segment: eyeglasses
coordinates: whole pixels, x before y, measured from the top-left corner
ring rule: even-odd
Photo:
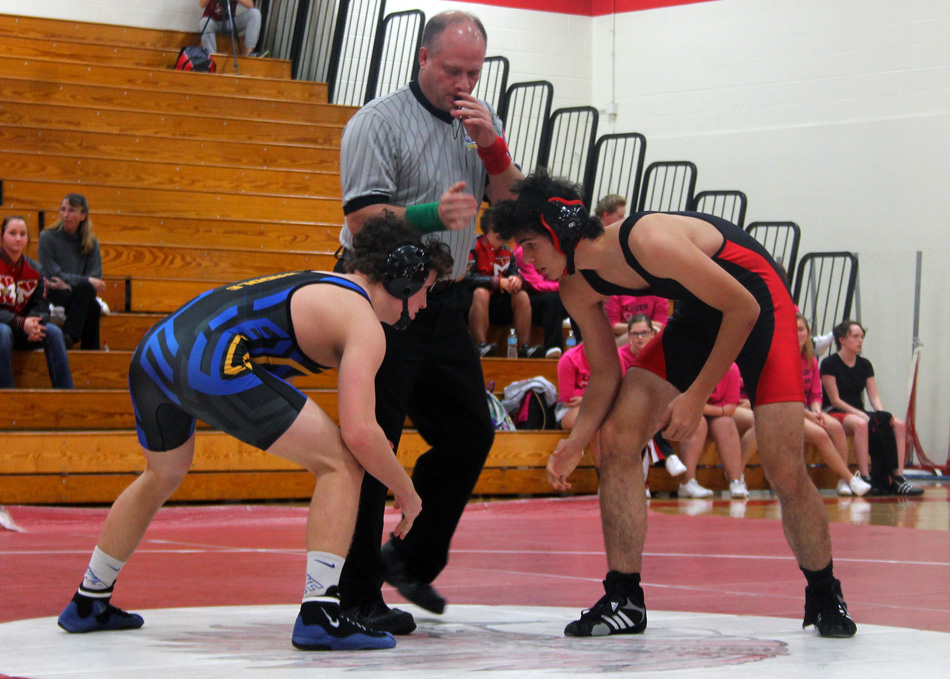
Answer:
[[[649,337],[653,335],[653,330],[645,330],[643,331],[629,331],[628,334],[629,337],[644,338]]]

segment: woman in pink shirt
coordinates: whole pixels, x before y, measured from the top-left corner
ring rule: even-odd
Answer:
[[[616,295],[607,298],[604,302],[604,310],[615,334],[619,347],[626,343],[627,323],[637,314],[645,314],[651,321],[655,331],[659,331],[666,323],[669,317],[669,301],[665,298],[654,296],[638,296]]]

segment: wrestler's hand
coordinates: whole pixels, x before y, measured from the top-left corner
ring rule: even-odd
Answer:
[[[464,192],[466,182],[458,182],[447,189],[440,198],[438,206],[438,216],[447,230],[459,230],[468,227],[478,212],[478,204],[473,195]]]
[[[570,438],[560,440],[555,450],[550,456],[546,467],[548,481],[556,490],[563,491],[568,490],[572,487],[567,478],[575,470],[583,455],[583,450]]]
[[[469,136],[481,147],[487,147],[493,144],[497,136],[496,132],[492,123],[492,117],[488,110],[480,101],[470,94],[458,93],[455,103],[456,107],[451,111],[451,115],[461,122]]]
[[[673,399],[667,409],[665,416],[666,425],[663,431],[663,436],[670,441],[680,441],[690,438],[698,427],[704,410],[705,400],[698,399],[687,391]]]
[[[411,494],[401,495],[396,495],[393,505],[395,509],[401,510],[403,516],[394,530],[396,537],[403,539],[412,527],[414,521],[421,511],[422,507],[422,501],[418,494],[413,490]]]

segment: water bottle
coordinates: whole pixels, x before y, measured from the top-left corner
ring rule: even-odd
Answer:
[[[511,328],[507,340],[507,358],[514,359],[518,357],[518,339],[514,328]]]
[[[577,345],[577,341],[574,335],[573,330],[569,330],[567,337],[565,341],[566,349],[571,349]]]

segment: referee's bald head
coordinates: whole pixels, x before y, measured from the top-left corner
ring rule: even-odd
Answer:
[[[434,15],[425,25],[421,46],[433,54],[439,50],[440,38],[447,29],[461,25],[471,26],[481,37],[483,42],[487,45],[487,32],[482,22],[474,15],[463,11],[451,10]]]

